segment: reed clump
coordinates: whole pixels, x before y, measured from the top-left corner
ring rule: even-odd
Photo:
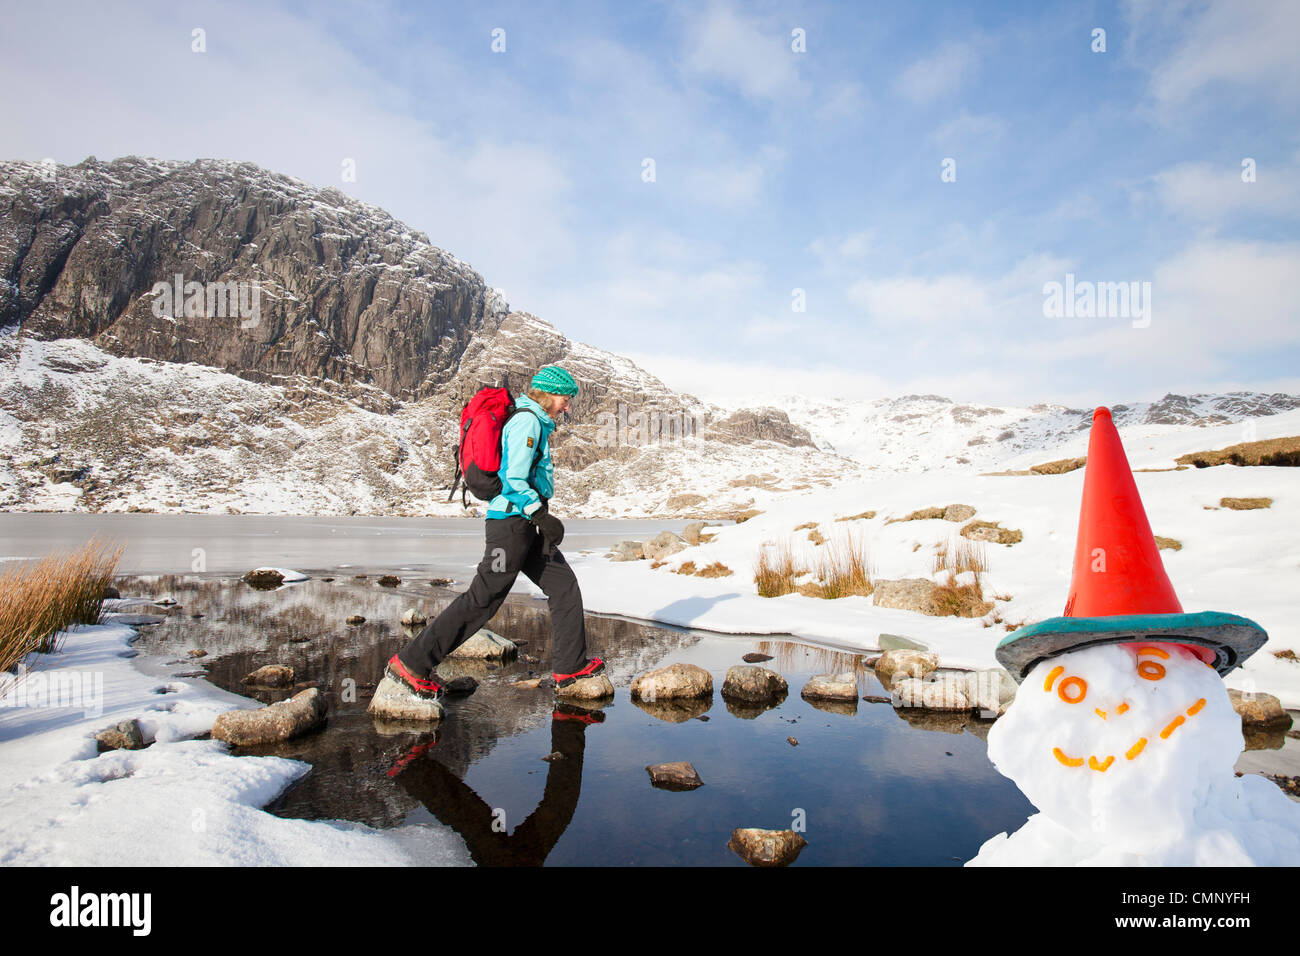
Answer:
[[[98,623],[106,587],[111,580],[126,545],[112,545],[92,536],[92,540],[78,550],[65,554],[55,553],[40,559],[7,563],[0,573],[0,671],[11,671],[31,652],[52,653],[58,650],[58,635],[72,625]]]

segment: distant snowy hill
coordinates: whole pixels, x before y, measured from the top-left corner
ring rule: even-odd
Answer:
[[[868,469],[890,473],[950,468],[979,471],[1017,468],[1084,453],[1093,409],[1072,409],[1061,405],[1037,404],[1024,408],[1007,408],[955,402],[937,395],[912,395],[890,399],[834,401],[816,400],[797,395],[778,397],[764,395],[764,400],[785,409],[792,423],[807,429],[818,446],[856,461]],[[1110,405],[1114,420],[1124,436],[1166,435],[1230,424],[1243,425],[1239,441],[1254,440],[1257,421],[1300,407],[1300,396],[1238,392],[1225,394],[1169,395],[1155,402]],[[751,403],[742,398],[721,401],[723,407],[741,407]]]

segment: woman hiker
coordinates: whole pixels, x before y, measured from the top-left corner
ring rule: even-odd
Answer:
[[[558,548],[565,532],[561,521],[549,513],[548,502],[554,491],[549,439],[557,417],[565,412],[579,387],[571,374],[557,366],[545,366],[531,379],[529,394],[518,397],[516,413],[507,420],[502,432],[501,492],[489,502],[485,522],[486,549],[470,587],[388,662],[385,674],[420,698],[438,700],[443,690],[433,671],[439,663],[495,616],[521,570],[547,595],[553,630],[552,652],[553,674],[557,690],[606,671],[600,658],[586,658],[586,637],[582,600],[576,577]]]

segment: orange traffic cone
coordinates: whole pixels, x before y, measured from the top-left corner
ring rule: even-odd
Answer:
[[[1063,614],[1068,617],[1088,617],[1143,613],[1181,613],[1183,609],[1164,568],[1127,459],[1109,410],[1103,407],[1095,410],[1089,444],[1071,586]]]
[[[1121,442],[1108,408],[1095,409],[1088,453],[1070,593],[1062,617],[1051,618],[1012,632],[998,646],[994,655],[1018,682],[1041,660],[1084,647],[1106,643],[1161,642],[1185,645],[1224,675],[1264,645],[1268,634],[1250,619],[1220,612],[1185,613],[1166,573]]]

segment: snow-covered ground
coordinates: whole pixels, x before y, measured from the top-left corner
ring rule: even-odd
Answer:
[[[0,865],[19,865],[291,865],[296,866],[469,864],[469,855],[460,836],[440,825],[424,824],[377,830],[354,822],[283,819],[259,809],[311,768],[304,762],[267,756],[234,756],[224,741],[191,739],[211,729],[214,718],[223,711],[261,705],[198,680],[169,677],[166,661],[156,658],[126,658],[134,631],[122,623],[70,628],[58,653],[28,655],[29,674],[0,697]],[[97,754],[95,733],[134,717],[150,747]]]
[[[946,664],[978,668],[995,666],[993,652],[1009,624],[1029,623],[1061,614],[1069,587],[1084,470],[1059,475],[989,476],[943,471],[889,476],[791,495],[757,495],[755,506],[764,512],[743,523],[710,528],[716,539],[677,553],[656,570],[647,561],[613,562],[598,554],[571,557],[589,609],[721,631],[789,634],[848,648],[878,648],[880,633],[906,635],[938,651]],[[1182,550],[1160,552],[1185,611],[1216,610],[1245,615],[1269,632],[1267,646],[1225,679],[1230,687],[1274,693],[1290,708],[1300,707],[1300,663],[1276,657],[1273,652],[1288,649],[1300,654],[1300,472],[1296,468],[1219,466],[1212,468],[1134,473],[1154,533],[1181,542]],[[985,598],[1010,597],[994,603],[1001,621],[939,617],[875,607],[871,597],[848,597],[831,601],[791,594],[776,599],[757,596],[753,567],[763,543],[789,540],[796,554],[812,561],[819,550],[797,526],[813,520],[829,540],[851,531],[868,545],[876,579],[930,577],[935,545],[954,539],[961,525],[940,519],[887,523],[918,509],[957,503],[974,506],[976,518],[1023,531],[1023,541],[1013,545],[985,544],[989,570],[982,580]],[[1167,426],[1137,426],[1119,429],[1134,468],[1172,467],[1177,455],[1241,442],[1241,424],[1216,427],[1178,430]],[[1256,420],[1257,438],[1300,434],[1300,410]],[[1272,497],[1271,508],[1244,512],[1217,508],[1221,497]],[[717,561],[734,571],[730,577],[708,578],[672,573],[687,560],[699,568]],[[834,518],[875,510],[876,517],[840,523]],[[1088,435],[1082,433],[1070,454],[1084,453]]]

